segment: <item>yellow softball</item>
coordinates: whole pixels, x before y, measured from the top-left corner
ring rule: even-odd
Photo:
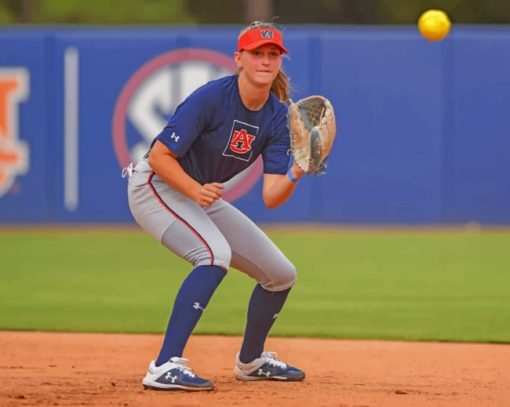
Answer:
[[[420,17],[418,21],[418,28],[422,36],[426,39],[430,41],[439,41],[443,39],[447,36],[449,32],[451,27],[451,23],[448,16],[444,11],[437,9],[431,9],[424,12]]]

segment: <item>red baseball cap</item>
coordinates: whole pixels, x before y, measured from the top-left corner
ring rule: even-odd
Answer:
[[[288,53],[287,49],[283,46],[283,37],[280,31],[272,27],[259,27],[248,30],[239,37],[238,42],[238,52],[245,50],[249,51],[257,48],[263,45],[269,44],[273,44],[277,46],[281,49],[283,53]]]

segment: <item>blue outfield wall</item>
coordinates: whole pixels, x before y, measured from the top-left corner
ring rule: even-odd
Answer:
[[[227,198],[257,222],[311,222],[365,224],[444,224],[474,222],[485,224],[510,224],[510,27],[457,26],[446,40],[436,44],[421,39],[413,27],[359,27],[289,26],[285,33],[290,56],[283,64],[293,83],[293,100],[315,93],[329,97],[337,110],[338,136],[325,176],[303,178],[293,197],[281,208],[267,210],[261,202],[260,164],[255,166],[227,184]],[[174,29],[37,29],[0,30],[0,223],[36,222],[132,222],[126,199],[126,180],[120,177],[121,167],[140,156],[183,98],[200,84],[235,71],[232,56],[239,27],[182,27]]]

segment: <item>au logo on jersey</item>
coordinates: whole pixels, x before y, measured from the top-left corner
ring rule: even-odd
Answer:
[[[20,120],[19,109],[21,102],[27,99],[29,92],[29,76],[26,68],[14,68],[6,69],[0,68],[0,197],[6,194],[14,182],[17,175],[25,173],[28,169],[28,147],[26,143],[19,140],[19,124]]]
[[[234,120],[230,138],[222,155],[246,161],[250,160],[253,152],[252,149],[252,145],[258,132],[258,127],[236,120]]]

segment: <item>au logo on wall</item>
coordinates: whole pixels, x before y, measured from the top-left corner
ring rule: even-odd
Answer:
[[[206,49],[187,48],[167,52],[157,56],[144,64],[131,76],[124,86],[117,100],[113,117],[112,129],[114,150],[118,161],[121,167],[125,167],[131,162],[136,162],[147,152],[153,139],[164,127],[178,105],[191,93],[200,86],[212,80],[234,73],[236,68],[233,58],[224,54]],[[254,164],[226,184],[224,198],[233,201],[246,193],[258,180],[262,171],[262,160],[257,160]]]
[[[27,172],[29,167],[29,149],[27,143],[20,139],[20,133],[19,131],[21,119],[20,114],[20,107],[21,103],[27,100],[29,95],[29,75],[27,70],[21,67],[11,68],[0,68],[0,198],[7,194],[11,188],[17,176],[21,175]]]

